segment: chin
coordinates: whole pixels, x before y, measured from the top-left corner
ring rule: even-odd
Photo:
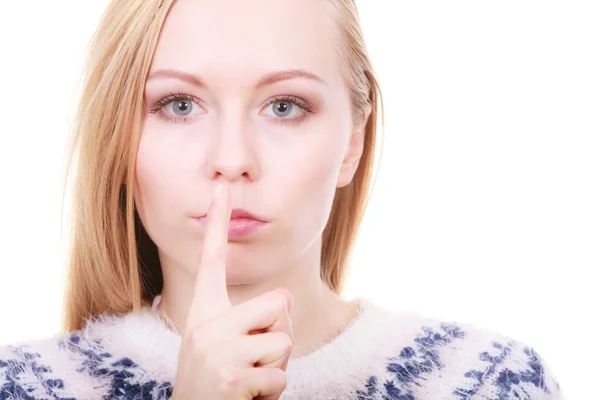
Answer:
[[[228,285],[244,285],[260,283],[270,279],[278,275],[281,271],[278,270],[273,266],[263,262],[258,262],[258,260],[253,257],[237,257],[234,255],[228,255],[226,277]]]

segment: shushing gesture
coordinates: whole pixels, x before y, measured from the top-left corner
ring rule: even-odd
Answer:
[[[194,293],[182,338],[178,359],[178,365],[174,388],[173,398],[177,400],[207,399],[216,400],[249,400],[253,399],[272,400],[278,399],[286,386],[286,369],[293,345],[293,334],[289,315],[293,299],[291,292],[285,289],[278,289],[256,297],[236,306],[232,305],[228,296],[226,280],[226,263],[229,221],[231,213],[230,197],[227,186],[219,184],[216,189],[208,211],[202,254],[197,274]]]

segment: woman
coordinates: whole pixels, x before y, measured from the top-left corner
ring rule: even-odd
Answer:
[[[365,49],[353,0],[226,1],[116,0],[110,4],[93,39],[74,136],[76,171],[70,275],[65,301],[65,333],[56,337],[0,349],[0,399],[102,399],[253,399],[560,399],[559,386],[535,351],[519,342],[466,324],[447,323],[412,314],[391,313],[360,298],[348,303],[340,298],[346,264],[366,204],[373,165],[380,92]]]

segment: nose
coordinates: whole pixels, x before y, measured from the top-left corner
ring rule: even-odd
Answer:
[[[247,180],[252,181],[256,179],[258,175],[258,166],[256,158],[255,146],[255,142],[251,128],[247,122],[242,117],[234,118],[223,118],[218,128],[213,133],[208,151],[207,162],[207,174],[210,179],[223,179],[230,182],[235,182],[241,180]]]

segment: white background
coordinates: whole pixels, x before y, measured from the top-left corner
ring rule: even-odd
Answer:
[[[383,164],[356,251],[350,283],[344,297],[365,296],[388,308],[414,310],[436,318],[471,323],[515,337],[534,347],[550,364],[568,398],[582,399],[596,393],[599,324],[597,306],[600,302],[597,275],[600,257],[600,13],[597,1],[425,1],[413,2],[358,0],[364,32],[384,93],[386,124]],[[0,15],[0,299],[0,344],[46,336],[59,330],[66,250],[62,248],[60,224],[61,193],[67,133],[72,115],[84,48],[107,1],[27,1],[3,3]]]

